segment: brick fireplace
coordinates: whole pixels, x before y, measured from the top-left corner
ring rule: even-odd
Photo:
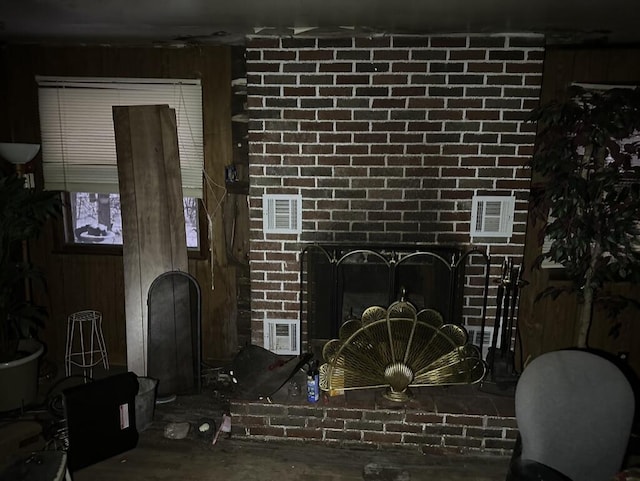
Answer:
[[[475,248],[490,254],[489,276],[497,279],[506,256],[518,264],[523,254],[530,172],[526,166],[534,147],[535,126],[525,121],[531,109],[538,105],[544,56],[543,37],[466,35],[421,37],[299,38],[252,37],[247,44],[247,103],[249,118],[252,342],[262,346],[264,320],[301,320],[302,340],[309,339],[305,315],[301,306],[303,251],[313,244],[353,249],[415,249],[422,245],[450,252],[465,252]],[[517,434],[511,398],[482,394],[475,385],[446,388],[420,388],[411,404],[393,407],[381,402],[375,391],[350,392],[310,406],[303,400],[240,401],[232,405],[236,435],[264,439],[291,439],[308,442],[405,447],[425,452],[509,454]],[[469,238],[473,195],[499,195],[516,197],[513,232],[509,238]],[[300,234],[264,234],[262,196],[266,194],[300,194],[302,199],[302,230]],[[464,271],[464,287],[457,312],[448,322],[471,324],[480,320],[487,267],[471,261]],[[487,319],[492,320],[497,285],[490,283]]]
[[[526,165],[533,149],[535,126],[525,120],[539,100],[544,54],[543,37],[529,35],[381,36],[351,38],[302,38],[251,37],[247,43],[247,103],[249,118],[252,342],[262,346],[264,320],[298,320],[300,316],[300,254],[310,243],[338,243],[361,246],[426,244],[465,251],[473,247],[490,252],[492,277],[498,276],[505,256],[519,263],[523,252],[530,173]],[[474,194],[516,196],[513,234],[508,238],[470,238],[471,201]],[[298,234],[265,234],[263,230],[262,194],[300,194],[302,198],[302,232]],[[474,322],[481,315],[480,296],[472,288],[482,285],[483,269],[469,273],[470,292],[462,300],[460,323]],[[489,309],[495,306],[495,284],[490,284]],[[305,319],[300,327],[305,333]]]

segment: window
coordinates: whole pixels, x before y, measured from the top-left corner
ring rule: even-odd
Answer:
[[[39,104],[42,140],[44,189],[65,191],[69,194],[65,219],[67,244],[122,244],[122,239],[116,151],[112,107],[116,105],[169,105],[176,113],[177,129],[184,202],[187,243],[187,248],[200,248],[200,231],[197,199],[202,197],[203,143],[202,112],[202,92],[199,80],[170,79],[148,79],[73,77],[36,77],[39,88]]]
[[[122,221],[120,211],[120,201],[119,194],[106,194],[82,192],[69,193],[69,210],[66,214],[66,222],[69,228],[66,238],[76,244],[99,244],[122,245],[123,241],[122,234]],[[183,198],[187,249],[198,249],[200,245],[200,232],[198,218],[198,199],[191,197]]]

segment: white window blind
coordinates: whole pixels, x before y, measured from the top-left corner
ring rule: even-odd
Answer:
[[[203,142],[202,111],[202,91],[199,79],[150,79],[71,77],[49,77],[37,76],[36,80],[39,87],[39,104],[45,189],[81,192],[118,193],[117,161],[112,106],[166,105],[175,110],[182,177],[183,196],[202,198]]]

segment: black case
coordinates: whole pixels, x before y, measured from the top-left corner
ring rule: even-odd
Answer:
[[[69,471],[77,470],[136,447],[139,436],[136,426],[135,411],[135,397],[138,392],[138,381],[135,373],[127,372],[63,390],[65,415],[67,422],[69,443],[67,464]]]

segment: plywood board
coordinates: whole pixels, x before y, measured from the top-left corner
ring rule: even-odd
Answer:
[[[176,129],[175,112],[167,106],[113,107],[123,230],[123,258],[125,285],[125,306],[127,341],[127,368],[139,375],[147,375],[148,321],[147,297],[149,288],[154,279],[165,272],[175,270],[186,272],[188,268],[180,170]]]

